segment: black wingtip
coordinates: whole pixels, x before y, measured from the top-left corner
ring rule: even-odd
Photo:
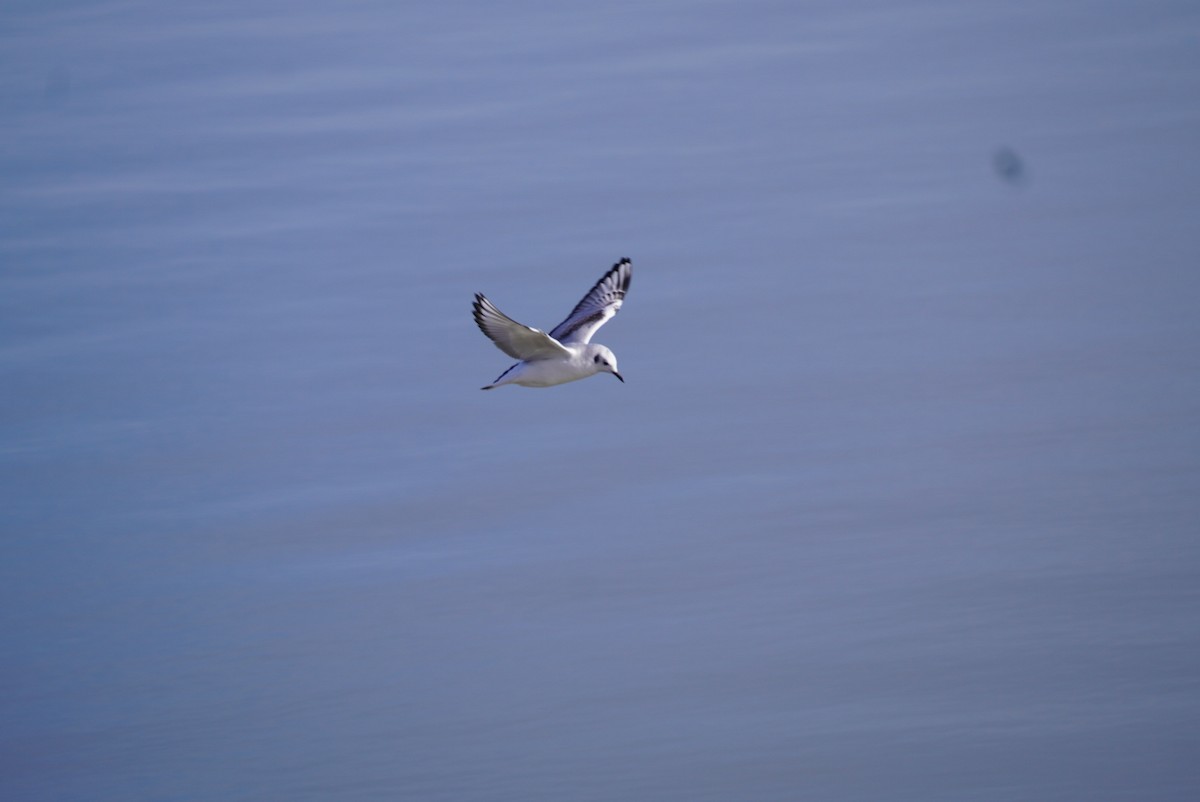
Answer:
[[[631,275],[632,261],[627,257],[622,257],[613,267],[610,271],[610,274],[614,272],[621,272],[622,267],[626,268],[620,286],[622,292],[628,292],[631,282]]]
[[[481,293],[475,293],[475,300],[472,305],[473,318],[479,328],[486,336],[490,337],[484,324],[484,312],[483,305],[487,300]]]

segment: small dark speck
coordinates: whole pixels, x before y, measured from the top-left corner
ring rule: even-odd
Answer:
[[[1028,170],[1019,154],[1010,147],[1002,147],[997,149],[993,155],[992,161],[994,170],[1000,178],[1013,185],[1025,185],[1028,181]]]

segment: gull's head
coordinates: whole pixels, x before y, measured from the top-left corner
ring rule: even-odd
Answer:
[[[623,378],[618,371],[616,357],[610,349],[602,345],[593,345],[590,350],[590,354],[596,373],[605,372],[613,374],[620,380],[624,382]]]

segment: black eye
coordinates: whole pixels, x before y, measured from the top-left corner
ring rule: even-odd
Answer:
[[[598,355],[594,357],[594,361],[595,363],[599,363],[601,360],[601,359],[599,355]]]

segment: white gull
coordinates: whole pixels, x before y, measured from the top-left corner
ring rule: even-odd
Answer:
[[[484,334],[501,350],[520,361],[509,368],[493,382],[481,389],[488,390],[509,384],[531,387],[547,387],[586,378],[599,373],[611,373],[624,382],[618,370],[616,357],[607,346],[589,343],[594,333],[620,309],[631,281],[631,260],[623,257],[594,285],[563,322],[547,333],[517,322],[506,316],[482,294],[476,293],[473,307],[475,321]]]

